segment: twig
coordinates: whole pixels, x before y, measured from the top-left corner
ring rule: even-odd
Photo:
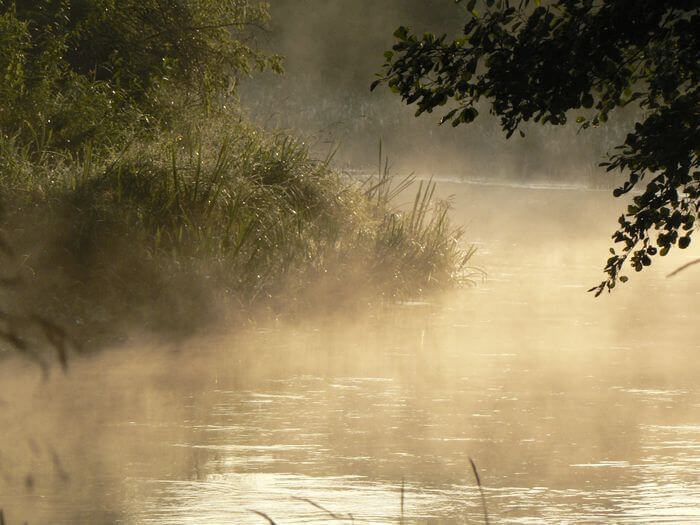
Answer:
[[[700,258],[693,260],[681,266],[667,275],[666,277],[668,278],[673,276],[687,268],[693,265],[700,263]]]

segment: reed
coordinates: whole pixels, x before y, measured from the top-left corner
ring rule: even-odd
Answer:
[[[474,252],[460,243],[464,232],[449,222],[450,202],[437,199],[435,182],[394,176],[380,146],[380,167],[376,175],[358,182],[332,169],[331,158],[317,160],[304,142],[286,134],[268,134],[237,118],[198,118],[189,115],[166,132],[135,136],[117,151],[94,150],[88,141],[75,153],[44,151],[48,140],[39,133],[30,145],[11,137],[0,137],[0,186],[8,241],[28,255],[30,292],[23,294],[46,318],[74,325],[78,318],[87,337],[94,341],[147,318],[147,330],[165,333],[196,330],[221,309],[248,312],[259,309],[285,310],[286,306],[317,308],[319,303],[337,305],[362,295],[389,299],[411,297],[457,285],[464,280],[466,264]],[[411,209],[401,209],[396,200],[417,184]]]
[[[336,521],[349,520],[354,523],[354,517],[352,514],[342,515],[332,511],[312,500],[307,498],[293,496],[292,499],[304,502],[323,512],[328,517]],[[490,521],[488,511],[486,500],[480,476],[476,465],[472,458],[468,458],[479,492],[481,500],[483,516],[485,525],[489,525]],[[399,523],[402,524],[405,522],[404,512],[405,494],[405,480],[402,479],[400,487],[400,508]],[[269,515],[262,512],[248,508],[248,510],[262,517],[272,524],[276,524]]]
[[[268,523],[272,525],[276,525],[276,522],[270,517],[266,513],[252,509],[247,509],[251,512],[260,516],[265,519]]]
[[[306,503],[322,511],[329,517],[335,520],[348,520],[354,523],[354,517],[350,512],[347,516],[343,516],[333,512],[316,502],[310,499],[301,497],[294,497],[292,498]]]
[[[490,521],[489,522],[488,510],[487,506],[484,492],[482,486],[481,480],[475,463],[472,458],[468,458],[475,478],[480,495],[481,499],[483,512],[484,516],[484,521],[486,525],[489,525]]]
[[[390,171],[390,165],[387,157],[382,158],[382,148],[380,143],[380,159],[377,175],[369,178],[365,183],[367,198],[376,205],[380,225],[377,231],[373,270],[380,276],[382,267],[392,269],[397,295],[410,295],[436,289],[446,289],[458,284],[470,284],[472,277],[479,274],[479,270],[466,266],[476,250],[473,246],[465,247],[462,241],[464,234],[463,228],[454,226],[449,219],[451,201],[436,198],[436,182],[432,180],[417,180],[415,173],[404,177],[396,177]],[[403,195],[418,182],[418,186],[410,208],[404,209],[395,206],[396,198]]]

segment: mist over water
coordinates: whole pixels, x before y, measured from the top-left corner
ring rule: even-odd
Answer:
[[[597,166],[605,152],[622,141],[633,122],[628,110],[621,108],[606,126],[578,134],[573,115],[569,126],[544,126],[534,123],[524,124],[525,137],[516,136],[506,141],[498,120],[489,114],[489,105],[481,105],[479,118],[468,126],[437,125],[440,119],[449,109],[448,105],[415,118],[416,105],[408,107],[384,85],[370,93],[369,87],[384,62],[383,54],[394,44],[393,31],[400,25],[408,26],[418,34],[425,32],[451,37],[460,33],[466,18],[465,5],[441,0],[421,1],[388,0],[380,4],[367,0],[360,0],[349,5],[343,2],[316,0],[278,0],[271,2],[272,30],[263,43],[285,56],[285,76],[270,75],[241,82],[241,100],[250,117],[264,126],[273,129],[290,129],[307,138],[321,156],[335,150],[335,164],[344,169],[376,169],[378,144],[380,139],[395,171],[403,173],[415,172],[428,176],[473,180],[574,183],[583,186],[612,188],[615,182],[598,172]]]
[[[486,282],[435,301],[398,304],[360,316],[265,326],[187,343],[180,348],[152,348],[142,345],[75,361],[65,376],[55,372],[45,384],[32,366],[4,366],[2,373],[1,495],[8,523],[261,523],[262,518],[247,509],[263,511],[279,523],[329,522],[330,515],[298,498],[308,498],[338,515],[352,514],[357,522],[384,523],[399,519],[400,483],[404,479],[406,522],[481,520],[481,504],[468,463],[471,456],[480,469],[491,517],[495,522],[694,522],[699,518],[700,396],[697,365],[700,286],[690,270],[668,280],[663,276],[686,259],[670,257],[610,295],[595,299],[584,291],[600,279],[600,261],[615,208],[603,192],[446,183],[441,190],[454,195],[455,217],[465,222],[480,248],[479,264],[489,269]]]
[[[281,0],[272,3],[273,29],[266,44],[287,57],[287,75],[242,83],[241,100],[251,118],[271,129],[282,128],[305,133],[319,156],[339,145],[335,165],[351,173],[375,170],[379,139],[397,172],[438,180],[440,196],[451,199],[453,221],[466,227],[466,242],[477,246],[471,285],[450,293],[345,312],[325,296],[314,317],[291,310],[277,320],[254,322],[175,344],[140,342],[137,326],[129,344],[86,357],[72,356],[66,374],[55,368],[45,382],[35,365],[6,357],[0,370],[0,504],[6,524],[193,524],[266,523],[261,511],[280,524],[341,522],[398,523],[404,483],[404,523],[482,523],[483,507],[469,461],[477,463],[492,523],[700,523],[700,360],[700,283],[697,266],[666,279],[669,272],[699,256],[698,247],[673,251],[617,289],[596,299],[585,291],[602,280],[613,228],[626,203],[597,188],[614,185],[594,169],[602,153],[616,141],[624,126],[577,135],[575,129],[532,128],[525,139],[504,140],[497,123],[485,115],[470,128],[437,128],[438,114],[415,119],[394,95],[368,90],[398,24],[450,33],[460,28],[460,11],[449,2],[341,2]],[[409,191],[397,203],[411,206]]]

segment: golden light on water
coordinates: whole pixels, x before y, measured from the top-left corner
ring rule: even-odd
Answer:
[[[280,523],[330,522],[330,515],[307,499],[339,517],[352,515],[358,523],[395,523],[400,514],[400,486],[405,481],[405,522],[414,523],[482,520],[481,504],[468,458],[478,464],[492,521],[514,523],[698,521],[700,504],[700,391],[697,386],[700,341],[700,281],[692,268],[668,280],[663,276],[698,252],[678,253],[632,279],[610,296],[594,299],[584,291],[597,282],[617,204],[602,192],[444,183],[440,191],[455,194],[455,218],[466,224],[481,250],[474,263],[488,269],[487,281],[434,301],[399,304],[357,315],[266,326],[190,342],[178,349],[137,345],[74,361],[66,376],[54,372],[46,384],[33,366],[18,363],[1,370],[0,490],[6,523],[263,523],[259,510]]]

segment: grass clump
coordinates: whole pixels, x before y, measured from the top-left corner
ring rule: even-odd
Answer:
[[[389,174],[387,164],[368,180],[357,180],[333,170],[330,159],[315,159],[304,142],[283,133],[264,132],[239,117],[234,88],[240,76],[265,67],[280,71],[280,58],[259,53],[253,45],[256,29],[268,22],[267,5],[246,0],[176,0],[167,5],[156,1],[68,0],[29,5],[0,1],[0,27],[3,31],[0,67],[0,203],[2,214],[3,269],[0,336],[15,347],[30,336],[16,331],[20,318],[49,320],[84,342],[103,343],[136,326],[147,332],[179,336],[201,330],[209,321],[250,315],[258,309],[274,312],[342,305],[356,297],[411,297],[456,283],[471,252],[460,249],[461,232],[448,222],[448,203],[436,199],[434,182],[420,182],[412,208],[400,209],[394,199],[414,182],[412,176],[398,181]],[[94,37],[109,33],[109,41]]]
[[[419,295],[426,291],[449,288],[459,283],[470,282],[464,271],[467,263],[476,250],[473,246],[465,250],[460,243],[464,229],[452,225],[448,214],[451,206],[449,200],[438,199],[435,195],[436,182],[429,180],[416,181],[414,174],[399,179],[391,174],[387,157],[382,160],[382,151],[380,142],[379,155],[379,167],[377,176],[368,179],[365,195],[374,211],[378,222],[374,251],[371,257],[376,273],[384,280],[387,276],[383,270],[390,269],[393,282],[390,294],[408,297]],[[395,201],[413,187],[417,181],[418,185],[410,207],[395,208]]]
[[[30,155],[10,139],[0,140],[6,159],[0,167],[6,235],[22,256],[22,301],[45,316],[75,326],[88,337],[116,333],[125,325],[139,324],[150,331],[187,334],[225,311],[249,312],[261,308],[272,311],[320,304],[343,305],[351,297],[409,297],[455,284],[471,252],[460,249],[461,230],[451,227],[447,214],[448,204],[434,198],[434,182],[419,183],[412,209],[400,211],[393,200],[413,182],[411,177],[396,182],[387,170],[362,182],[333,171],[329,160],[315,160],[303,142],[283,134],[268,135],[240,120],[220,118],[194,124],[190,121],[149,140],[138,141],[106,158],[95,159],[88,144],[79,155],[58,157],[39,151]]]

